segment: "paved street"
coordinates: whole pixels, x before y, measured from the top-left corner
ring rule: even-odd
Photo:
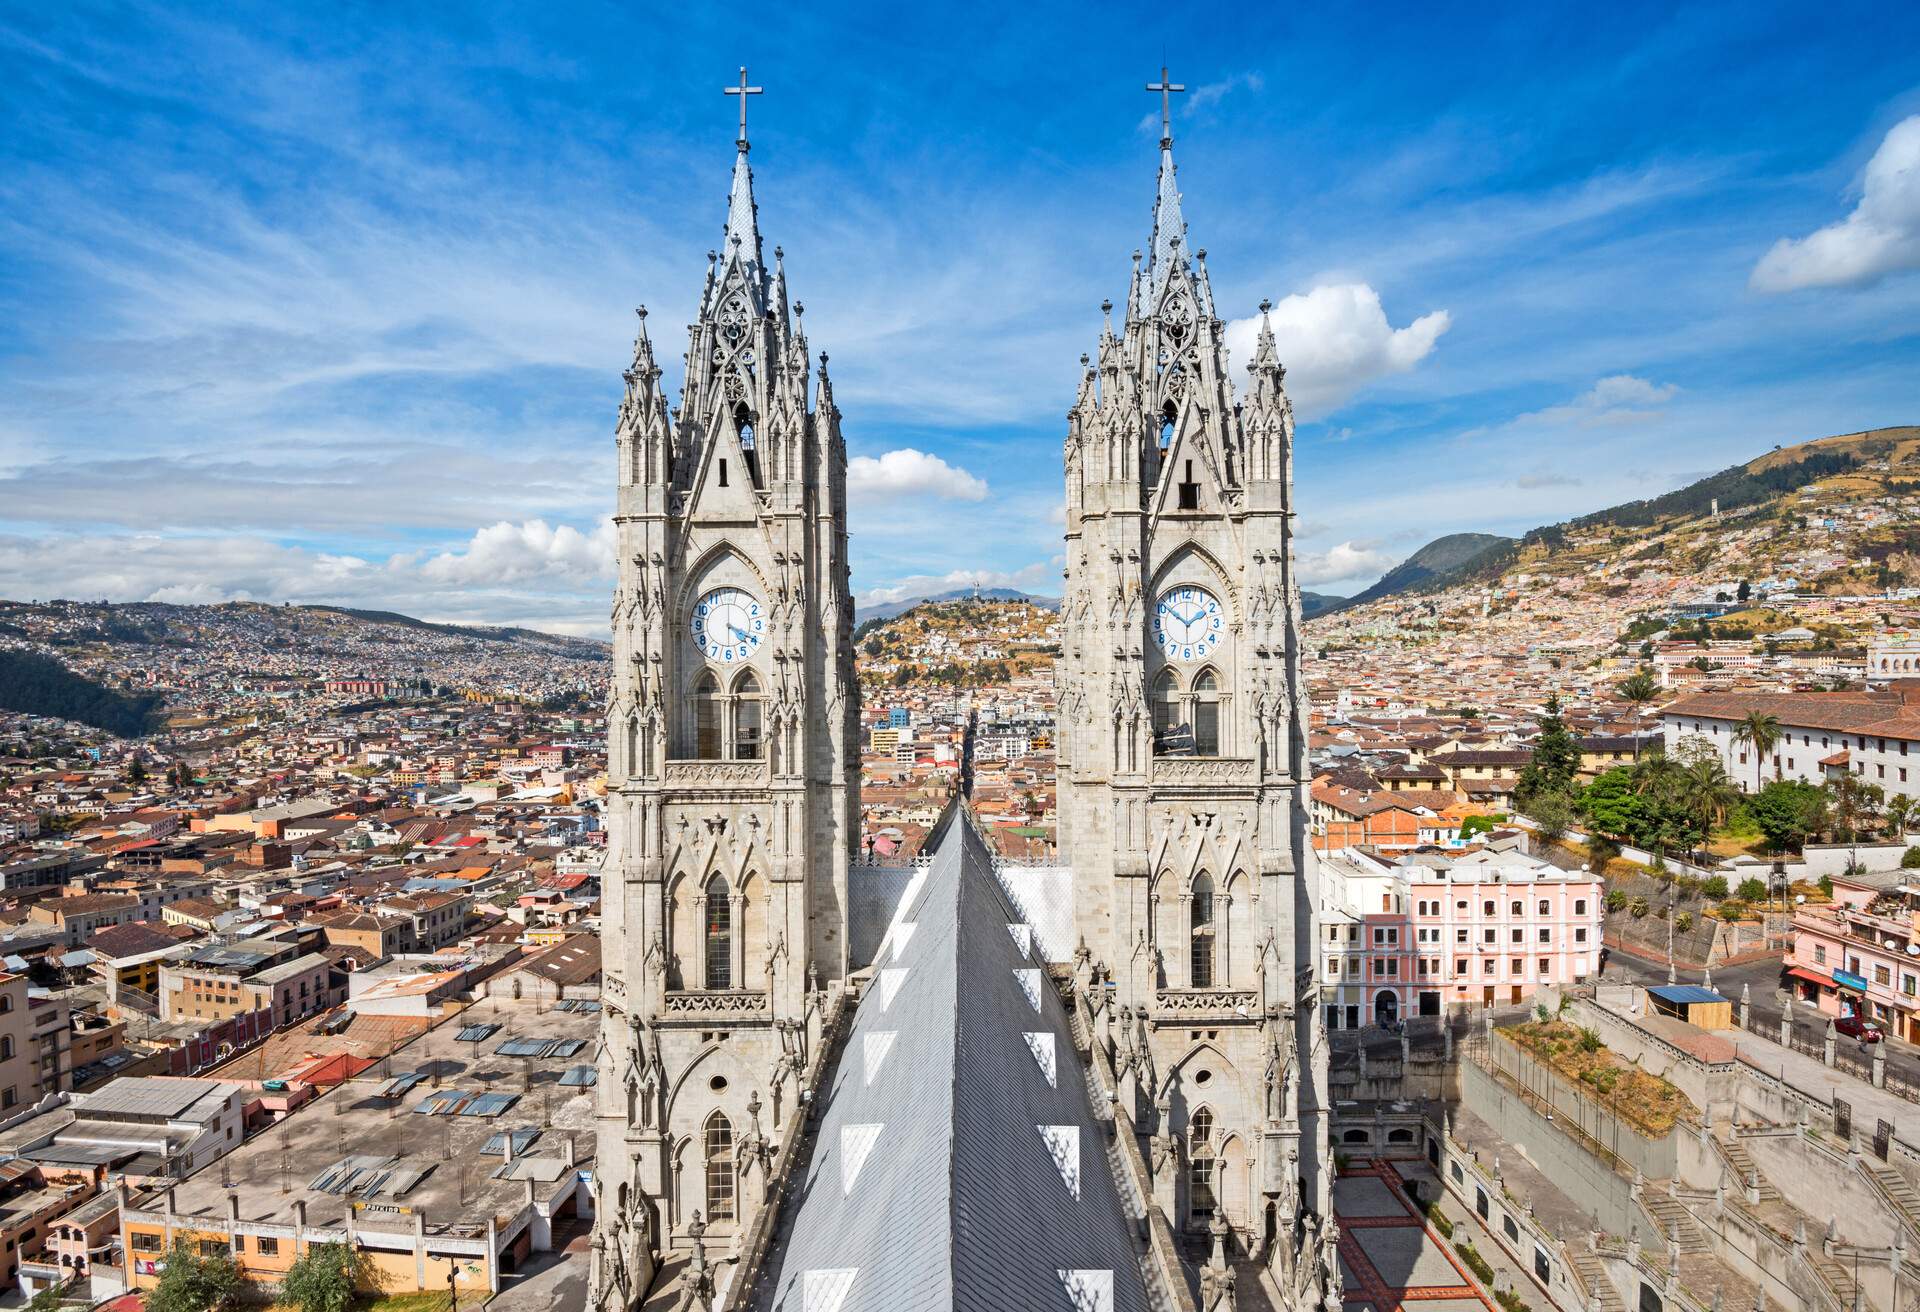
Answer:
[[[1737,1003],[1743,983],[1751,988],[1753,1030],[1776,1040],[1783,1003],[1779,990],[1780,960],[1770,959],[1712,971],[1712,986]],[[1667,983],[1666,962],[1637,957],[1613,948],[1602,982],[1629,981],[1647,986]],[[1920,1047],[1890,1038],[1886,1040],[1888,1075],[1920,1087]],[[1792,1003],[1794,1034],[1801,1043],[1818,1045],[1823,1042],[1827,1018],[1809,1003]],[[1843,1059],[1850,1053],[1863,1062],[1868,1060],[1868,1046],[1841,1035],[1838,1046]],[[1682,970],[1677,978],[1684,984],[1702,983],[1702,973]]]

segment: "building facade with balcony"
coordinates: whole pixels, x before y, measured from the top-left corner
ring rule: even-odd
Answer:
[[[1787,960],[1786,978],[1796,997],[1834,1018],[1861,1015],[1879,1022],[1889,1033],[1908,1041],[1920,1041],[1920,894],[1907,886],[1905,872],[1896,871],[1833,877],[1833,902],[1827,906],[1800,906],[1793,916],[1793,948]]]

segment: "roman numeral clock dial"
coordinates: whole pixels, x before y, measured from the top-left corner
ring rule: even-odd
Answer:
[[[1163,591],[1156,604],[1153,620],[1153,638],[1168,660],[1191,661],[1207,658],[1218,646],[1224,632],[1224,613],[1218,600],[1205,590],[1197,587],[1179,586]]]
[[[761,604],[748,593],[738,588],[726,587],[707,592],[694,606],[689,623],[692,638],[710,660],[725,664],[741,662],[751,657],[763,641],[765,618]]]

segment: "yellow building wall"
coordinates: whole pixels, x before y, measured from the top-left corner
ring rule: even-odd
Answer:
[[[490,1278],[486,1262],[476,1257],[451,1257],[429,1253],[424,1262],[425,1280],[421,1280],[421,1264],[414,1253],[361,1248],[366,1278],[361,1285],[363,1292],[392,1294],[446,1289],[450,1267],[454,1270],[456,1289],[490,1290]],[[296,1259],[295,1244],[290,1231],[277,1237],[279,1252],[272,1255],[260,1255],[254,1234],[242,1235],[243,1249],[232,1254],[236,1264],[247,1279],[268,1285],[277,1284]],[[144,1222],[127,1225],[123,1237],[126,1278],[131,1289],[149,1289],[158,1283],[159,1275],[137,1273],[137,1259],[164,1258],[167,1246],[163,1227]],[[175,1226],[174,1237],[194,1245],[203,1240],[227,1242],[232,1238],[225,1230],[201,1231]],[[161,1248],[156,1252],[135,1252],[134,1235],[152,1235]]]

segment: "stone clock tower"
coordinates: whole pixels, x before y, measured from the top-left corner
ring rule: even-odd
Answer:
[[[746,136],[743,69],[741,123],[722,247],[711,254],[687,353],[679,408],[667,404],[643,311],[617,426],[619,579],[612,617],[615,670],[609,712],[609,849],[603,873],[604,1009],[599,1063],[594,1307],[635,1306],[654,1272],[653,1254],[682,1245],[698,1211],[712,1247],[749,1220],[818,1028],[820,989],[845,975],[848,862],[857,840],[858,694],[853,667],[846,521],[846,458],[823,352],[812,375],[800,303],[791,301],[779,247],[768,264],[758,228]]]
[[[1301,686],[1299,596],[1292,549],[1292,413],[1264,306],[1247,392],[1237,395],[1203,251],[1189,245],[1168,129],[1163,129],[1151,245],[1135,255],[1122,321],[1109,319],[1084,370],[1065,441],[1066,553],[1059,749],[1061,848],[1072,866],[1078,931],[1133,1033],[1139,1128],[1150,1132],[1149,1159],[1173,1164],[1155,1173],[1156,1199],[1177,1229],[1204,1232],[1223,1216],[1238,1248],[1270,1266],[1293,1307],[1338,1306],[1323,1036],[1315,988],[1315,879],[1303,805],[1304,705]],[[1171,85],[1162,72],[1163,126]]]

